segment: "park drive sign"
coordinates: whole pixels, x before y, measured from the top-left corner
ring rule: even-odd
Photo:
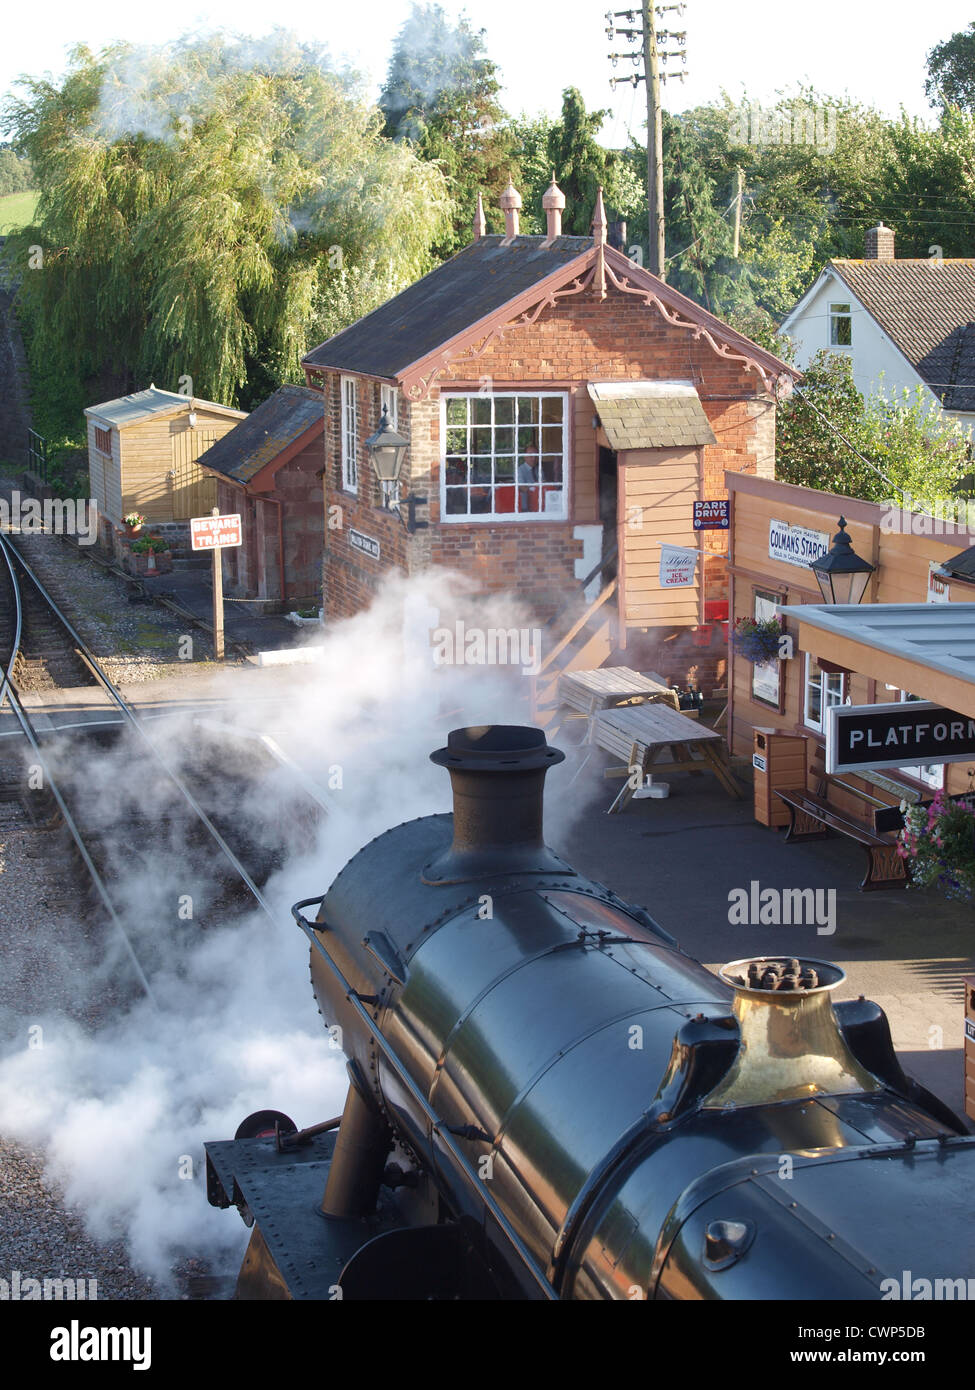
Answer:
[[[826,730],[826,772],[830,774],[876,768],[936,764],[975,759],[975,720],[930,702],[913,701],[859,706],[835,706],[829,709]]]

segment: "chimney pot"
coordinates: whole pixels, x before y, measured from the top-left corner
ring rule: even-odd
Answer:
[[[546,214],[547,226],[547,240],[551,241],[562,234],[561,218],[566,204],[565,196],[556,183],[555,171],[553,170],[551,183],[543,196],[542,205]]]
[[[868,229],[865,235],[865,259],[891,261],[895,260],[895,232],[880,222],[877,226]]]
[[[499,203],[505,215],[506,239],[510,239],[519,235],[519,212],[522,207],[522,200],[520,195],[509,178],[509,183],[501,195]]]
[[[484,236],[486,231],[486,222],[483,205],[482,193],[478,192],[477,205],[473,225],[473,237],[475,241]]]

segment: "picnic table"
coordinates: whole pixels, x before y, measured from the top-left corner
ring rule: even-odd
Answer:
[[[592,740],[600,748],[625,759],[625,765],[606,768],[605,777],[623,776],[626,781],[610,807],[608,813],[621,812],[649,773],[684,772],[699,775],[706,770],[712,772],[731,797],[742,799],[743,794],[727,763],[723,738],[711,730],[660,703],[605,709],[594,715],[592,727]],[[669,746],[673,760],[660,762],[660,755]],[[639,784],[634,769],[640,772]]]
[[[664,702],[679,710],[679,700],[676,692],[654,676],[621,666],[612,666],[589,670],[580,670],[563,673],[558,680],[558,702],[576,711],[576,717],[590,718],[597,710],[633,702]]]

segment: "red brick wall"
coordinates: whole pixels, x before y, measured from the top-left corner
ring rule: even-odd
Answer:
[[[327,616],[344,616],[366,606],[382,574],[392,566],[411,574],[431,564],[459,569],[475,578],[485,591],[511,590],[534,605],[541,618],[578,590],[574,564],[582,555],[582,542],[573,535],[575,524],[594,524],[598,518],[595,435],[586,382],[603,380],[676,379],[694,382],[718,442],[704,451],[704,496],[725,497],[724,470],[774,475],[774,405],[756,374],[717,355],[705,340],[667,323],[656,309],[611,289],[603,302],[586,293],[544,310],[534,324],[511,328],[481,356],[457,360],[449,366],[427,398],[411,404],[400,396],[399,430],[412,441],[404,469],[404,487],[430,499],[417,513],[431,525],[409,539],[398,521],[382,511],[362,442],[378,425],[379,383],[359,379],[359,495],[355,499],[341,489],[341,433],[339,373],[325,372],[327,504],[341,506],[340,526],[327,532],[324,571]],[[547,523],[440,523],[440,389],[503,389],[510,384],[569,392],[570,489],[567,521]],[[708,562],[706,599],[725,598],[727,593],[723,558]],[[380,541],[380,561],[351,550],[347,537],[352,527]],[[723,656],[696,650],[699,665],[717,667]],[[711,531],[708,549],[724,550],[724,536]],[[711,640],[720,643],[720,627]]]

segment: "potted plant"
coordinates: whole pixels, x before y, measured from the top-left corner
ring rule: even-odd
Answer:
[[[940,789],[930,803],[909,806],[904,802],[900,803],[905,824],[899,833],[897,851],[905,863],[913,886],[936,888],[948,898],[971,903],[975,897],[975,813],[971,796],[948,798]]]
[[[780,658],[781,640],[785,629],[782,620],[776,616],[766,619],[740,618],[735,623],[731,638],[733,650],[745,660],[754,664],[762,664]]]
[[[133,542],[130,548],[133,572],[140,574],[151,574],[163,572],[170,572],[173,568],[171,554],[168,543],[160,537],[149,534]]]
[[[130,536],[138,535],[145,522],[145,517],[134,510],[123,518],[127,534]]]

